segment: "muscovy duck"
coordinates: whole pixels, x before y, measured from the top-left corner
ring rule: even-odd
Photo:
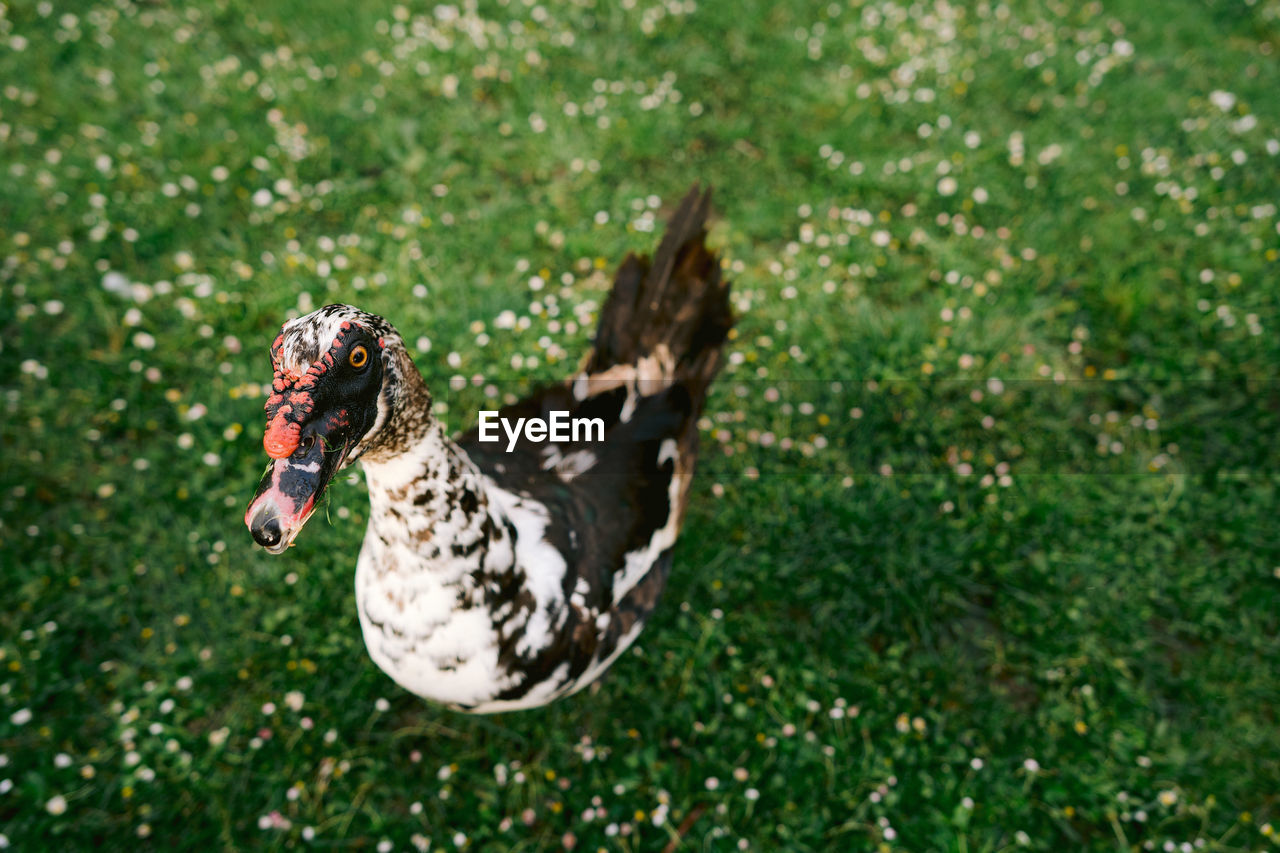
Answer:
[[[430,395],[399,334],[385,319],[347,305],[332,305],[285,323],[271,348],[274,377],[263,443],[271,462],[244,516],[255,541],[277,555],[290,547],[337,471],[359,459],[365,471],[372,511],[355,572],[358,615],[370,657],[397,683],[419,696],[474,714],[533,708],[576,692],[598,678],[635,640],[663,591],[686,507],[698,448],[698,420],[734,321],[717,256],[704,245],[710,194],[694,186],[676,211],[652,261],[630,254],[620,267],[599,319],[593,347],[574,376],[499,411],[508,426],[519,418],[551,419],[553,412],[603,425],[603,438],[587,429],[563,441],[538,440],[533,431],[481,441],[480,425],[452,440],[432,412]]]

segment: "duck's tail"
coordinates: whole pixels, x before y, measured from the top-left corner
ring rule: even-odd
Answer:
[[[712,194],[695,183],[671,218],[652,262],[646,256],[628,255],[616,274],[613,288],[602,309],[593,347],[582,370],[592,378],[609,375],[614,367],[638,368],[639,378],[661,380],[658,384],[679,383],[687,387],[699,411],[708,386],[721,366],[721,349],[735,322],[729,301],[729,283],[722,280],[719,258],[705,246],[706,224]]]

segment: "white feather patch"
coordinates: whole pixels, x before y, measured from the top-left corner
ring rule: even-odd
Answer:
[[[615,607],[648,572],[661,553],[674,544],[678,533],[678,501],[684,477],[679,472],[678,448],[674,439],[667,438],[660,446],[658,456],[659,466],[669,459],[676,460],[668,488],[669,514],[663,526],[655,531],[647,544],[624,555],[624,567],[614,575],[613,600]]]
[[[559,446],[550,446],[544,450],[545,460],[541,466],[543,470],[553,470],[562,481],[567,483],[589,470],[597,463],[598,457],[591,451],[584,449],[574,451],[563,455]]]
[[[526,574],[526,587],[535,601],[534,611],[516,648],[517,654],[528,655],[546,647],[552,641],[552,629],[562,624],[567,615],[562,585],[567,566],[563,557],[545,537],[550,518],[547,509],[539,503],[504,490],[491,480],[486,480],[486,489],[490,502],[506,516],[516,531],[516,566]]]
[[[461,705],[478,705],[515,682],[500,672],[498,644],[486,611],[479,608],[458,612],[452,605],[456,599],[422,572],[406,575],[391,571],[379,576],[374,564],[372,540],[367,538],[357,566],[357,596],[361,603],[358,613],[368,652],[376,664],[406,690],[442,702]],[[416,585],[419,591],[402,611],[397,611],[386,592],[407,596]],[[443,614],[446,622],[430,631],[434,618]]]

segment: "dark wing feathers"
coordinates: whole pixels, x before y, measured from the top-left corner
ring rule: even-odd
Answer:
[[[457,440],[477,466],[503,487],[543,504],[552,519],[544,536],[567,562],[563,590],[568,602],[580,577],[588,590],[582,611],[571,608],[566,622],[551,645],[541,649],[535,658],[511,662],[527,677],[507,698],[517,698],[528,685],[548,678],[565,660],[571,663],[567,677],[573,680],[587,669],[598,651],[605,658],[636,621],[647,616],[660,595],[670,563],[669,548],[617,607],[613,607],[613,580],[628,553],[648,545],[655,531],[665,525],[671,512],[669,485],[675,469],[673,459],[657,462],[663,440],[679,434],[692,417],[691,400],[685,389],[675,386],[642,400],[626,423],[618,420],[625,395],[620,389],[587,400],[596,417],[608,415],[604,442],[554,445],[563,455],[583,450],[596,456],[594,466],[566,482],[543,466],[550,443],[532,444],[523,439],[507,454],[504,443],[479,443],[474,429]],[[602,636],[596,627],[593,614],[613,610],[615,616]],[[503,410],[503,416],[526,417],[537,414],[541,404],[514,415],[520,404]],[[544,399],[560,397],[559,389],[552,389]],[[572,394],[563,395],[565,408],[571,406]]]
[[[546,538],[566,558],[565,594],[568,601],[578,577],[588,582],[587,608],[597,612],[613,609],[614,617],[603,636],[575,611],[554,644],[520,667],[531,674],[569,659],[573,676],[585,670],[597,652],[604,658],[622,636],[656,604],[671,564],[669,549],[657,557],[650,572],[613,608],[613,577],[625,564],[625,555],[649,544],[654,532],[666,524],[673,510],[682,516],[688,482],[671,508],[670,484],[675,472],[674,460],[658,461],[663,441],[675,438],[684,470],[691,471],[697,448],[697,425],[709,384],[719,368],[720,350],[733,324],[728,283],[722,281],[718,259],[704,244],[711,195],[695,185],[677,207],[653,260],[631,254],[622,263],[601,313],[593,349],[583,365],[590,376],[618,365],[633,364],[665,345],[675,363],[663,390],[638,399],[624,421],[628,390],[609,381],[603,390],[578,401],[571,383],[548,386],[499,411],[503,419],[545,417],[552,411],[569,411],[572,417],[602,418],[606,426],[603,443],[531,444],[522,437],[512,452],[506,452],[506,441],[480,444],[476,427],[457,440],[477,466],[500,486],[543,504],[551,515]],[[564,456],[577,452],[593,454],[592,467],[566,479],[545,468],[550,447]]]
[[[704,244],[711,193],[694,186],[674,213],[652,263],[642,256],[629,255],[616,275],[614,286],[602,310],[593,350],[584,368],[588,374],[599,373],[616,364],[631,364],[665,344],[677,361],[675,378],[691,380],[706,387],[718,366],[718,352],[734,322],[728,299],[728,284],[722,281],[718,259]]]

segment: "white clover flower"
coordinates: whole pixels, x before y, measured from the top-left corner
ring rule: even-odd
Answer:
[[[1220,110],[1224,112],[1228,112],[1235,106],[1237,99],[1234,94],[1223,90],[1215,90],[1210,93],[1209,99],[1212,104]]]

